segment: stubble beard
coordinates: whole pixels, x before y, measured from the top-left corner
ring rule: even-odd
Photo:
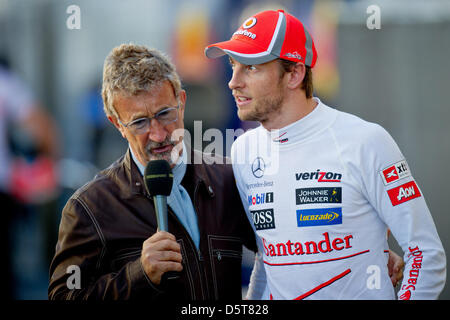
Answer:
[[[258,101],[255,101],[255,105],[253,110],[247,110],[245,111],[238,109],[238,117],[243,121],[257,121],[261,123],[264,123],[272,118],[281,111],[281,107],[284,100],[284,96],[280,89],[277,95],[268,97],[262,98]]]
[[[146,147],[146,153],[149,160],[149,161],[156,160],[164,160],[168,161],[171,166],[175,164],[176,160],[172,155],[173,150],[177,148],[175,148],[176,143],[175,142],[170,140],[169,136],[164,142],[160,143],[152,141],[149,141]],[[174,147],[170,150],[165,152],[159,153],[153,153],[152,154],[151,149],[159,147],[165,146],[167,145],[171,145]]]
[[[261,100],[255,105],[254,109],[249,111],[245,112],[238,110],[238,116],[240,120],[247,121],[257,121],[263,123],[271,119],[275,114],[280,112],[283,100],[283,96],[280,96],[272,98],[266,98]]]

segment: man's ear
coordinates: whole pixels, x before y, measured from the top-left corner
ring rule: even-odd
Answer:
[[[186,102],[187,95],[186,97],[186,92],[185,90],[181,90],[179,96],[180,107],[182,120],[184,121],[184,114]]]
[[[119,123],[116,117],[108,115],[107,118],[117,129],[120,133],[121,133],[122,137],[126,139],[126,138],[125,134],[124,129]]]
[[[182,109],[183,113],[184,113],[186,102],[186,97],[187,99],[186,92],[185,90],[181,90],[179,95],[179,99],[181,104],[180,108]]]
[[[297,63],[288,74],[288,88],[292,89],[296,89],[300,87],[305,76],[306,72],[306,68],[304,64],[302,63]]]

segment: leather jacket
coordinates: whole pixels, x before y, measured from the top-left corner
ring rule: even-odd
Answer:
[[[55,255],[50,267],[49,299],[137,299],[156,300],[160,299],[197,300],[241,299],[241,268],[243,244],[251,250],[256,251],[255,236],[245,213],[236,187],[231,165],[216,163],[224,158],[213,158],[197,151],[192,152],[182,184],[189,193],[197,214],[200,234],[199,250],[172,210],[168,207],[168,218],[169,232],[175,236],[181,247],[183,269],[176,277],[156,285],[152,283],[143,270],[140,259],[143,242],[157,231],[153,199],[146,193],[142,177],[128,150],[126,154],[73,194],[63,209]],[[76,274],[72,265],[79,267],[80,289],[70,284]],[[211,160],[198,164],[203,159]]]

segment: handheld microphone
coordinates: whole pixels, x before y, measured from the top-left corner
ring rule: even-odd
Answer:
[[[144,184],[147,191],[154,199],[155,211],[159,230],[168,232],[167,198],[171,192],[173,181],[173,175],[169,163],[165,160],[153,160],[149,161],[144,171]],[[161,279],[161,285],[166,286],[169,284],[168,279],[179,279],[179,273],[174,271],[169,271],[164,273]]]
[[[150,196],[152,196],[154,200],[155,210],[159,230],[168,232],[167,203],[167,196],[169,196],[171,192],[173,181],[173,175],[169,163],[165,160],[153,160],[148,162],[144,172],[144,184],[146,189]]]

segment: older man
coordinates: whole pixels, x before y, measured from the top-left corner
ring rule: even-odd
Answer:
[[[129,143],[129,148],[126,154],[73,194],[63,210],[56,252],[50,268],[49,299],[241,299],[241,262],[243,244],[255,251],[256,246],[253,232],[243,210],[235,184],[231,166],[222,164],[223,159],[208,159],[209,166],[200,161],[208,156],[188,149],[184,146],[182,133],[186,98],[186,92],[182,90],[179,78],[172,63],[159,51],[136,45],[122,45],[113,49],[105,61],[102,93],[105,112],[109,120]],[[166,159],[171,165],[174,176],[174,184],[168,200],[168,216],[169,232],[158,231],[153,202],[145,190],[142,175],[147,162],[156,159]],[[72,278],[78,270],[80,282],[72,282]],[[164,278],[164,273],[175,272],[176,277]]]

